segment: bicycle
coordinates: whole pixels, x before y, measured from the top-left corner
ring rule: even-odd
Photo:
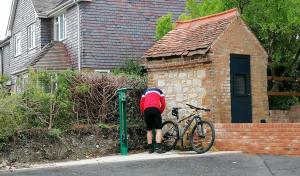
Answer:
[[[176,121],[166,121],[162,124],[163,142],[163,146],[165,151],[169,151],[175,148],[178,141],[181,140],[183,145],[184,136],[187,131],[194,121],[197,121],[192,129],[191,133],[188,137],[193,150],[199,154],[207,152],[213,146],[215,138],[215,130],[213,124],[209,122],[204,120],[200,117],[199,112],[200,111],[210,112],[210,109],[200,108],[189,104],[185,104],[195,111],[188,116],[183,118],[179,120],[179,111],[177,110],[182,109],[177,107],[172,108],[172,115],[176,117]],[[185,120],[185,124],[182,131],[179,135],[179,124]]]

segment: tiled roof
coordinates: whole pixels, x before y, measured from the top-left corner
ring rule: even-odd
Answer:
[[[26,67],[32,67],[39,70],[62,70],[71,69],[71,60],[63,43],[59,42],[51,42],[42,49],[38,55],[31,60],[26,65]]]
[[[34,6],[38,14],[47,14],[45,13],[53,9],[62,3],[67,1],[69,0],[32,0]]]
[[[232,9],[227,11],[220,13],[191,20],[184,21],[180,21],[176,23],[176,28],[165,35],[162,39],[158,41],[144,54],[144,58],[152,58],[174,56],[188,56],[196,54],[205,54],[210,48],[213,43],[224,30],[228,27],[231,22],[239,16],[239,14],[236,9]]]
[[[180,14],[184,11],[186,0],[159,0],[111,0],[107,1],[101,0],[95,0],[90,3],[85,3],[81,5],[82,17],[81,23],[82,39],[82,55],[81,59],[82,63],[81,67],[100,69],[111,69],[124,66],[124,61],[128,59],[140,59],[144,54],[155,42],[155,30],[157,19],[169,12],[173,12],[173,18],[177,19]]]

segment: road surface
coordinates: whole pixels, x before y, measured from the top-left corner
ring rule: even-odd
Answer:
[[[222,153],[220,154],[208,154],[204,155],[188,154],[176,157],[172,157],[172,155],[146,154],[131,160],[129,159],[123,158],[112,161],[98,160],[93,162],[70,164],[66,164],[42,168],[25,169],[17,170],[12,172],[6,171],[0,171],[0,176],[184,176],[263,176],[300,176],[300,157],[269,156],[265,155],[248,155],[240,153]]]

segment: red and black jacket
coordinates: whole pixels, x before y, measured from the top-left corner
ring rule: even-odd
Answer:
[[[145,90],[141,98],[140,104],[140,108],[141,112],[145,112],[143,111],[148,108],[152,108],[154,107],[159,109],[161,113],[165,110],[166,104],[165,97],[163,93],[160,89],[156,88],[149,88]]]

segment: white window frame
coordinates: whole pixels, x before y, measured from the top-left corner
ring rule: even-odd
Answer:
[[[36,26],[34,22],[33,24],[29,25],[27,30],[28,38],[28,50],[30,50],[36,47]]]
[[[22,47],[21,38],[21,32],[17,33],[14,35],[14,49],[15,57],[19,56],[20,54],[21,56],[22,50],[21,45]]]
[[[98,69],[94,71],[97,73],[104,74],[110,73],[110,70],[109,70]]]
[[[66,17],[65,13],[62,14],[54,18],[54,40],[61,41],[65,39],[66,39],[67,35],[67,28]]]

